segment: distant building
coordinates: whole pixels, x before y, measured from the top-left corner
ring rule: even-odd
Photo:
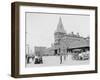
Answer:
[[[47,47],[41,47],[37,46],[39,47],[35,46],[34,50],[35,52],[36,57],[37,56],[41,56],[45,54],[47,49],[45,48]]]

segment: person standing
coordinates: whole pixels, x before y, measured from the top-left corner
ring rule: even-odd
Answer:
[[[60,55],[60,64],[62,64],[62,55]]]
[[[61,49],[60,60],[60,64],[62,64],[62,60],[63,52]]]

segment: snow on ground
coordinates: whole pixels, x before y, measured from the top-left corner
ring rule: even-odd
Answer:
[[[67,56],[66,55],[66,60],[64,60],[64,55],[62,58],[62,63],[60,65],[60,56],[45,56],[41,57],[43,58],[43,64],[34,64],[34,61],[33,61],[29,64],[26,65],[26,67],[36,67],[49,66],[56,66],[67,65],[65,66],[72,65],[88,65],[89,64],[89,60],[72,60],[72,59],[71,55]]]

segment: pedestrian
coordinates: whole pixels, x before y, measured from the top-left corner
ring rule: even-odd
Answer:
[[[60,55],[60,64],[62,64],[62,55]]]

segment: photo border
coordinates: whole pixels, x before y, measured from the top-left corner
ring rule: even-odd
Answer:
[[[97,62],[98,56],[97,58],[98,54],[97,56],[98,46],[97,48],[98,40],[97,42],[98,38],[97,36],[98,36],[97,32],[98,34],[97,29],[98,31],[97,24],[97,12],[98,14],[97,7],[95,6],[85,6],[75,5],[71,5],[55,4],[39,3],[23,2],[13,2],[11,5],[11,76],[16,78],[35,77],[48,76],[52,76],[65,75],[80,74],[93,73],[97,73],[98,69],[97,71],[97,67],[98,65],[97,64],[98,60]],[[20,6],[33,6],[46,7],[50,7],[61,8],[65,8],[80,9],[95,10],[95,70],[81,71],[65,72],[60,72],[50,73],[34,74],[25,74],[21,75],[19,74],[20,70],[20,68],[19,65],[20,67],[19,61],[20,63],[19,49],[20,51],[19,47],[20,43],[19,45],[20,41],[19,37],[20,33],[20,29],[19,31],[20,27],[19,26],[20,22],[19,18],[20,14],[19,12]]]

